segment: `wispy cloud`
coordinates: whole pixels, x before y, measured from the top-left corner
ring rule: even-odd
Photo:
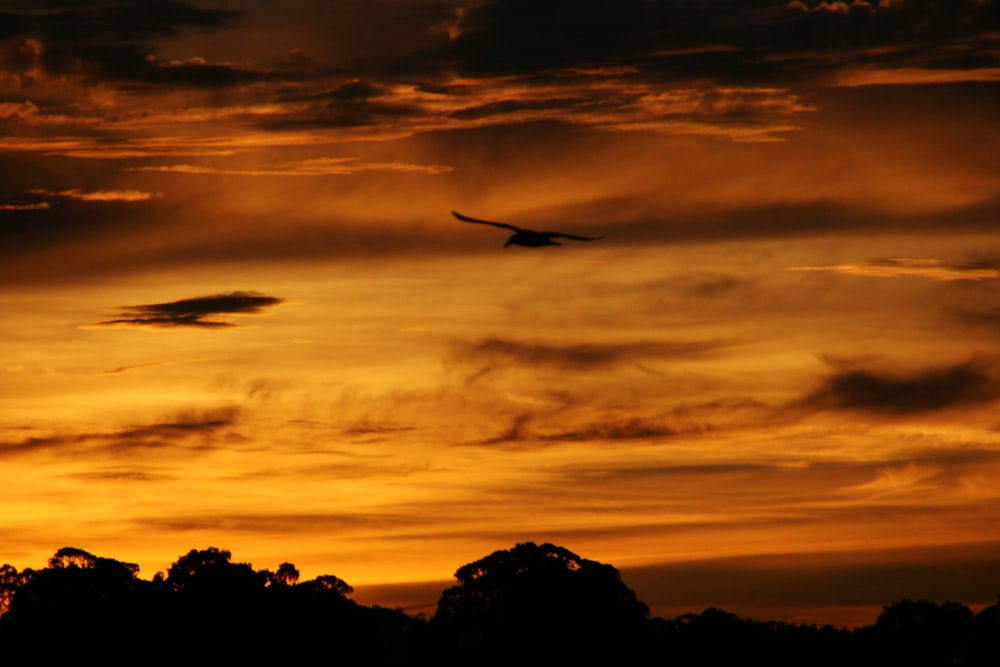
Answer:
[[[883,85],[923,85],[950,84],[974,82],[1000,82],[1000,67],[987,67],[976,69],[938,69],[910,67],[907,68],[879,68],[848,70],[838,75],[835,80],[837,85],[845,87],[853,87]]]
[[[528,426],[531,421],[531,415],[521,414],[514,418],[510,428],[498,436],[476,443],[484,445],[521,445],[528,442],[540,444],[568,442],[601,441],[618,441],[660,439],[677,436],[678,431],[657,419],[636,418],[589,423],[578,427],[555,431],[543,429],[529,430]]]
[[[226,293],[162,303],[131,306],[126,307],[119,318],[99,322],[91,326],[105,327],[114,326],[150,328],[222,328],[236,326],[228,319],[233,316],[259,314],[269,307],[283,303],[284,299],[248,291],[236,291]]]
[[[105,371],[101,374],[106,375],[124,374],[149,369],[195,363],[201,363],[224,360],[228,357],[202,357],[200,358],[191,358],[173,361],[153,362],[119,367]]]
[[[893,257],[872,260],[862,263],[858,263],[822,266],[806,266],[790,267],[789,270],[796,271],[827,272],[858,276],[893,278],[906,277],[916,277],[939,281],[976,281],[1000,279],[1000,266],[996,262],[980,261],[962,262],[928,258]]]
[[[956,310],[951,312],[955,317],[966,325],[1000,330],[1000,308],[995,308],[991,309],[971,310]]]
[[[491,337],[475,342],[468,342],[456,345],[453,354],[455,360],[491,367],[506,364],[515,364],[535,367],[546,366],[569,370],[612,366],[644,359],[681,359],[700,358],[723,347],[724,343],[716,341],[641,341],[621,343],[589,343],[563,344],[514,340],[496,337]]]
[[[984,363],[970,362],[955,365],[922,369],[905,373],[894,373],[864,368],[845,368],[825,378],[819,387],[806,398],[805,403],[817,408],[850,410],[899,415],[914,414],[967,405],[977,405],[1000,398],[1000,386],[991,378],[991,369]]]
[[[56,191],[40,188],[36,188],[28,191],[33,194],[55,197],[63,197],[80,201],[95,202],[111,202],[115,201],[126,202],[133,202],[146,201],[163,195],[159,193],[152,193],[135,190],[109,190],[105,189],[93,191],[84,191],[78,188]]]
[[[89,432],[33,437],[17,442],[0,442],[0,458],[10,458],[36,454],[55,453],[62,455],[74,455],[115,454],[140,449],[148,451],[181,448],[188,450],[212,450],[228,439],[227,432],[238,422],[239,410],[233,407],[224,407],[212,410],[180,412],[165,421],[125,428],[117,431],[101,432]]]
[[[0,210],[7,211],[29,211],[46,210],[52,207],[48,202],[37,202],[35,203],[14,203],[0,204]]]
[[[433,175],[446,173],[452,170],[450,166],[435,164],[425,165],[401,162],[366,162],[353,157],[342,157],[338,158],[326,157],[279,165],[272,168],[254,169],[229,168],[187,164],[159,165],[129,168],[129,171],[174,173],[179,174],[210,174],[248,176],[306,176],[349,175],[354,173],[375,171]]]

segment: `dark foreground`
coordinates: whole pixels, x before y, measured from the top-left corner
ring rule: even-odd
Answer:
[[[669,620],[649,617],[649,610],[621,580],[616,569],[550,544],[523,543],[458,568],[456,585],[443,591],[432,618],[412,617],[398,610],[360,605],[350,598],[351,586],[333,575],[300,582],[295,566],[285,562],[274,572],[232,562],[230,552],[218,549],[192,550],[150,581],[137,578],[138,566],[67,547],[56,552],[45,569],[20,571],[6,564],[0,572],[0,665],[56,664],[60,661],[98,660],[104,665],[214,664],[351,665],[554,665],[589,664],[699,666],[763,664],[774,666],[1000,666],[1000,606],[994,604],[975,615],[961,603],[902,600],[888,605],[873,625],[852,629],[742,619],[715,608]]]

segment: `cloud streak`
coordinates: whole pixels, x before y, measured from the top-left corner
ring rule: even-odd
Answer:
[[[36,188],[28,191],[33,194],[55,197],[61,197],[88,202],[137,202],[144,201],[163,196],[159,193],[152,193],[135,190],[108,190],[84,191],[78,188],[56,191],[49,190],[42,188]]]
[[[179,448],[187,450],[212,450],[234,435],[230,430],[238,421],[240,411],[232,406],[212,410],[180,412],[167,421],[130,427],[118,431],[103,433],[82,433],[34,437],[18,442],[0,443],[0,458],[15,458],[39,454],[52,454],[78,456],[113,455],[139,450],[148,452],[156,450],[168,451]]]
[[[257,169],[239,169],[187,164],[158,165],[128,168],[132,171],[199,175],[208,174],[244,176],[312,176],[349,175],[364,172],[391,172],[424,175],[435,175],[450,172],[453,168],[445,165],[433,164],[425,165],[400,162],[366,162],[353,157],[332,158],[328,157],[305,160],[297,163],[288,163],[271,168]]]
[[[823,266],[808,266],[790,267],[791,271],[826,272],[856,276],[890,278],[913,277],[947,282],[954,281],[980,281],[1000,279],[1000,264],[992,261],[974,261],[964,262],[927,258],[895,257],[891,258],[874,259],[864,263]]]
[[[456,344],[453,354],[453,360],[481,365],[484,369],[497,368],[510,364],[531,367],[547,367],[562,370],[582,370],[615,366],[647,359],[686,359],[701,358],[722,348],[726,344],[715,341],[640,341],[628,343],[598,343],[564,344],[522,341],[496,337],[490,337],[479,341]]]
[[[500,435],[477,443],[483,445],[507,445],[520,446],[527,443],[542,445],[554,443],[597,442],[613,442],[647,440],[660,440],[677,436],[679,432],[656,419],[649,419],[638,417],[621,420],[611,420],[603,422],[594,422],[570,429],[554,431],[548,430],[531,431],[527,428],[531,420],[531,415],[523,414],[517,416],[508,430]]]
[[[119,318],[99,322],[91,326],[102,327],[131,327],[164,329],[179,328],[200,328],[209,329],[226,328],[236,326],[229,318],[235,316],[260,314],[270,307],[283,303],[284,299],[247,291],[237,291],[164,303],[130,306],[126,307]]]
[[[905,374],[894,374],[868,369],[846,369],[828,376],[818,388],[805,399],[806,404],[819,408],[860,411],[888,415],[912,415],[936,411],[947,408],[980,405],[1000,398],[1000,387],[991,376],[990,368],[983,363],[968,362],[956,365],[922,369]]]

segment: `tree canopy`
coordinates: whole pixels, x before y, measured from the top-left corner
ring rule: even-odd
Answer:
[[[669,620],[653,617],[612,566],[585,559],[561,546],[524,542],[459,567],[455,584],[442,592],[435,615],[429,620],[392,609],[362,606],[350,598],[352,586],[332,574],[302,581],[295,565],[284,561],[273,571],[233,561],[230,551],[213,547],[190,550],[151,580],[140,579],[138,565],[95,555],[75,547],[62,547],[40,571],[0,565],[0,660],[5,664],[53,664],[58,661],[98,660],[104,665],[260,662],[291,664],[324,662],[389,666],[454,665],[642,664],[649,662],[688,667],[760,663],[778,667],[854,665],[864,667],[904,664],[920,667],[995,667],[1000,664],[1000,603],[974,613],[961,603],[904,599],[885,606],[876,623],[853,630],[745,619],[715,607]]]

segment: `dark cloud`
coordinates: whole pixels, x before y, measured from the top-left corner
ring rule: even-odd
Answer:
[[[509,429],[496,437],[475,443],[481,445],[504,445],[521,446],[526,443],[541,445],[564,442],[597,441],[620,441],[669,438],[677,435],[677,431],[657,419],[635,418],[594,422],[566,430],[531,430],[527,427],[532,420],[532,414],[519,414],[513,420]]]
[[[113,455],[136,450],[165,450],[179,448],[191,451],[216,449],[222,443],[240,437],[229,430],[238,422],[239,410],[231,407],[205,411],[181,412],[166,421],[132,427],[115,432],[63,434],[30,438],[17,442],[0,442],[0,458],[6,458],[48,453],[63,455],[75,455],[101,453]]]
[[[394,532],[407,533],[415,527],[449,523],[452,519],[431,512],[367,513],[363,512],[321,513],[304,513],[254,513],[219,515],[199,515],[139,518],[139,523],[161,529],[176,531],[218,531],[227,533],[312,534],[335,534],[339,531],[358,529],[381,529],[383,537],[392,537]]]
[[[548,441],[577,441],[608,440],[612,441],[645,439],[671,437],[677,434],[675,430],[656,421],[639,418],[588,424],[580,428],[549,434],[543,435],[542,439]]]
[[[524,0],[495,0],[474,6],[464,13],[449,41],[434,51],[415,55],[400,66],[453,68],[470,75],[522,73],[575,66],[596,66],[628,63],[676,77],[693,78],[774,80],[796,71],[807,72],[850,64],[905,64],[970,67],[991,65],[1000,13],[997,3],[963,0],[950,3],[915,1],[892,3],[860,0],[853,2],[777,2],[773,0],[712,0],[694,3],[638,0],[557,0],[541,3]]]
[[[481,365],[480,374],[490,371],[493,367],[513,364],[534,367],[549,367],[565,370],[582,370],[620,365],[646,359],[681,359],[700,358],[722,347],[722,343],[715,341],[678,341],[674,342],[642,341],[630,343],[556,344],[520,341],[492,337],[476,342],[465,343],[457,346],[452,357],[459,361]]]
[[[234,292],[156,304],[130,306],[126,307],[120,318],[99,322],[94,326],[129,326],[163,328],[189,327],[198,328],[220,328],[236,326],[231,322],[219,318],[232,315],[260,314],[265,308],[283,303],[284,299],[246,291]]]
[[[125,483],[143,483],[175,480],[177,476],[137,469],[100,469],[91,471],[69,475],[69,477],[87,482],[112,483],[120,482]]]
[[[875,370],[847,368],[835,373],[824,380],[821,386],[806,399],[806,403],[813,407],[864,411],[876,413],[899,414],[919,413],[971,404],[977,404],[1000,398],[1000,389],[983,363],[967,362],[961,364],[920,370],[906,374],[893,374]]]
[[[995,601],[995,591],[1000,589],[1000,579],[995,564],[1000,554],[1000,542],[986,542],[952,547],[920,547],[900,549],[811,554],[780,554],[680,562],[622,569],[623,578],[655,612],[669,616],[698,611],[715,605],[737,613],[759,612],[761,608],[786,609],[804,606],[871,606],[870,623],[874,621],[882,606],[898,599],[958,600],[968,604],[988,604]]]
[[[82,3],[40,2],[29,5],[6,3],[8,9],[0,13],[0,60],[9,72],[20,77],[30,77],[33,70],[40,69],[51,76],[84,75],[103,80],[149,84],[222,85],[240,82],[251,77],[250,73],[226,66],[160,63],[156,59],[155,41],[189,30],[213,31],[231,26],[243,13],[235,10],[203,8],[178,0],[162,0],[155,2],[119,0]]]
[[[426,113],[420,106],[400,98],[387,86],[359,79],[352,79],[329,88],[325,87],[317,91],[286,93],[280,94],[277,98],[282,102],[304,107],[295,112],[274,118],[267,118],[256,121],[260,127],[271,130],[290,129],[352,128],[378,125],[382,123],[409,117],[419,118]]]
[[[953,316],[966,325],[976,327],[982,327],[995,330],[1000,331],[1000,308],[994,308],[992,309],[970,310],[956,310],[952,311]]]

